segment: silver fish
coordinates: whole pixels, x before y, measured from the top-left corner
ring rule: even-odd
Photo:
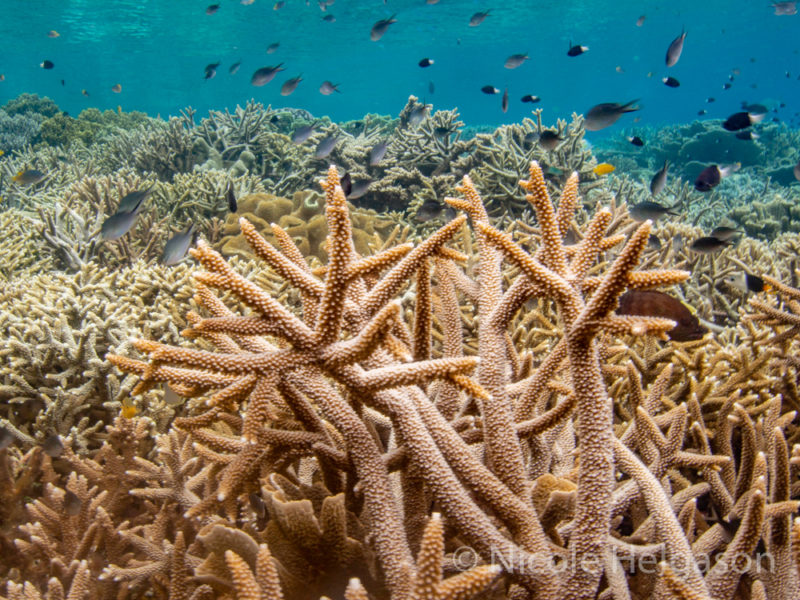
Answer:
[[[270,82],[276,75],[280,71],[286,70],[281,67],[283,63],[280,64],[273,66],[262,67],[255,71],[251,78],[251,84],[258,87],[262,86]]]
[[[654,222],[666,215],[678,216],[678,213],[674,212],[671,208],[652,201],[643,201],[630,207],[629,212],[630,216],[635,220],[640,222],[650,220]]]
[[[527,53],[523,54],[515,54],[508,57],[503,65],[507,69],[514,69],[522,65],[524,61],[530,59]]]
[[[143,190],[136,190],[127,194],[121,199],[116,211],[118,213],[125,213],[133,210],[143,201],[147,199],[152,192],[153,186],[151,186]]]
[[[333,134],[322,139],[318,144],[315,150],[314,158],[324,158],[328,156],[332,151],[335,147],[338,140],[337,136]]]
[[[104,240],[117,240],[128,232],[135,222],[143,204],[148,195],[147,193],[143,193],[138,196],[137,202],[130,211],[118,211],[104,221],[101,227],[101,235]]]
[[[43,452],[52,458],[60,457],[64,450],[64,446],[59,434],[53,434],[46,438],[42,445]]]
[[[789,16],[797,14],[796,1],[783,1],[781,2],[775,2],[771,5],[774,9],[774,14],[780,16]]]
[[[229,67],[229,75],[233,75],[238,72],[239,69],[241,64],[241,61],[240,61],[233,64]]]
[[[382,19],[376,22],[371,29],[370,36],[371,41],[377,41],[381,39],[388,29],[390,25],[397,22],[395,18],[396,15],[392,15],[389,19]]]
[[[266,54],[271,54],[277,51],[280,45],[279,41],[271,44],[267,47]]]
[[[369,165],[374,166],[378,165],[384,157],[388,148],[388,142],[381,142],[372,147],[369,153]]]
[[[477,12],[472,15],[469,21],[469,26],[474,27],[478,26],[484,21],[487,16],[489,16],[490,10],[485,10],[487,11]]]
[[[639,107],[633,105],[639,100],[634,100],[624,104],[616,103],[603,103],[596,105],[589,110],[586,115],[584,125],[586,130],[595,131],[603,129],[614,124],[623,114],[639,110]]]
[[[416,106],[410,111],[408,119],[409,124],[414,128],[420,124],[427,114],[428,107],[427,104],[421,104]]]
[[[309,125],[301,126],[294,131],[291,137],[292,142],[296,144],[301,144],[308,140],[313,133],[315,125],[311,124]]]
[[[672,67],[677,63],[682,53],[686,32],[682,30],[682,33],[670,43],[666,55],[665,61],[667,67]]]
[[[669,161],[665,159],[664,165],[654,176],[651,181],[650,188],[652,196],[657,196],[664,189],[666,182],[669,165]]]
[[[191,245],[193,244],[195,235],[194,224],[190,223],[188,227],[182,232],[176,234],[171,238],[166,243],[162,257],[162,264],[170,266],[178,263],[185,258]]]
[[[334,92],[341,93],[338,89],[339,84],[334,84],[331,82],[326,80],[320,85],[319,92],[323,95],[330,95],[334,93]]]
[[[294,91],[302,80],[302,76],[298,76],[288,79],[282,86],[280,92],[282,96],[287,96],[294,92]]]

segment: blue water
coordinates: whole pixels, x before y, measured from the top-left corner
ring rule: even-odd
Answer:
[[[88,106],[142,111],[164,117],[190,105],[201,112],[242,104],[251,98],[274,107],[294,106],[337,120],[356,119],[368,112],[396,115],[412,93],[443,109],[457,107],[469,125],[515,122],[530,114],[531,105],[519,102],[524,94],[540,95],[546,123],[587,109],[596,103],[641,98],[640,122],[655,124],[692,121],[702,107],[709,110],[706,118],[727,116],[745,101],[786,102],[780,117],[789,121],[798,109],[800,16],[775,16],[768,1],[601,2],[508,0],[502,3],[447,0],[428,6],[424,0],[338,0],[323,13],[315,1],[288,0],[281,10],[273,10],[274,1],[258,0],[246,7],[237,0],[222,0],[217,14],[205,15],[210,0],[4,0],[0,31],[4,42],[0,66],[0,103],[27,91],[49,96],[73,116]],[[667,45],[685,27],[688,33],[682,59],[668,70],[663,62]],[[282,62],[287,69],[261,89],[250,85],[250,76],[257,68]],[[378,43],[368,39],[372,23],[396,13],[397,21]],[[505,115],[500,108],[500,97],[481,94],[484,84],[509,89],[510,107]],[[281,82],[302,73],[304,80],[292,96],[280,96]],[[507,55],[525,52],[532,58],[514,71],[502,66]],[[341,93],[323,97],[317,90],[324,79],[341,84]],[[477,28],[466,24],[474,12],[491,8],[491,15]],[[586,54],[572,58],[565,54],[570,41],[591,47]],[[218,61],[222,63],[214,80],[203,81],[204,66]],[[679,79],[682,87],[670,89],[660,81],[667,73]],[[741,70],[729,91],[721,89],[734,68]],[[423,70],[416,63],[425,56],[436,60],[433,66]],[[228,75],[228,66],[241,59],[243,65],[237,75]],[[46,71],[37,65],[48,58],[56,68]],[[280,42],[277,53],[265,54],[268,44]],[[321,20],[328,13],[336,17],[334,24]],[[631,116],[622,119],[616,128],[631,124]],[[53,40],[46,35],[53,28],[61,34]],[[647,16],[641,28],[634,23],[640,15]],[[110,90],[117,82],[123,87],[118,95]],[[706,105],[707,96],[715,96],[717,103]]]

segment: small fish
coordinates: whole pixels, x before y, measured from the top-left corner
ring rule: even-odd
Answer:
[[[687,306],[677,299],[663,292],[651,290],[627,290],[620,298],[616,313],[620,315],[629,315],[667,318],[678,323],[668,334],[671,340],[680,342],[698,340],[708,331],[701,326],[698,319]]]
[[[289,79],[282,84],[280,92],[281,96],[287,96],[294,92],[297,87],[302,80],[302,76],[298,76]]]
[[[639,16],[636,22],[636,26],[638,27],[642,27],[645,21],[646,17],[645,15],[640,15],[642,16]]]
[[[39,66],[44,69],[48,70],[54,68],[54,64],[52,61],[48,60],[43,60],[40,64]]]
[[[208,15],[212,15],[216,13],[219,9],[220,8],[220,4],[213,4],[206,7],[205,14]]]
[[[77,516],[80,512],[82,503],[78,496],[73,492],[69,490],[66,490],[64,495],[63,504],[65,512],[68,516]]]
[[[42,445],[43,452],[52,458],[57,458],[62,454],[65,448],[59,434],[52,434],[45,439]]]
[[[684,240],[682,235],[679,233],[672,238],[672,247],[675,252],[679,252],[683,250],[684,246]]]
[[[604,163],[599,164],[593,168],[593,173],[598,176],[603,176],[609,174],[615,170],[615,167],[609,163]]]
[[[659,238],[655,234],[650,234],[648,238],[647,246],[651,249],[655,250],[659,250],[662,248],[662,244]]]
[[[240,4],[245,5],[249,5],[253,4],[255,0],[240,0]]]
[[[269,54],[275,53],[278,49],[280,45],[280,42],[276,42],[269,45],[266,50],[266,53]]]
[[[732,86],[732,84],[730,83],[724,83],[722,87],[723,90],[727,90],[731,88]]]
[[[323,17],[322,16],[322,20],[326,22],[331,23],[335,22],[336,20],[335,16],[332,14],[328,14]]]
[[[475,27],[480,25],[490,14],[490,10],[474,13],[470,18],[469,23],[469,27]]]
[[[194,243],[195,235],[194,223],[190,223],[184,231],[176,234],[171,238],[166,243],[162,257],[162,263],[167,266],[175,265],[185,258],[191,245]]]
[[[168,384],[164,383],[163,387],[164,391],[164,401],[168,406],[173,407],[181,405],[185,402],[185,398],[176,393]]]
[[[733,287],[743,292],[752,292],[756,293],[772,291],[772,287],[761,278],[746,272],[741,271],[737,273],[724,278],[724,282]]]
[[[389,26],[397,22],[395,18],[396,15],[393,15],[387,19],[382,19],[376,22],[372,27],[370,33],[370,38],[372,41],[376,41],[380,40],[387,31]]]
[[[137,190],[130,192],[123,197],[122,197],[116,210],[117,213],[128,212],[133,210],[152,193],[153,185],[143,190]]]
[[[676,78],[669,76],[667,77],[662,78],[662,81],[665,85],[669,87],[676,88],[680,86],[680,82]]]
[[[345,197],[351,192],[352,188],[352,179],[350,173],[346,172],[340,179],[340,183],[339,184],[345,196]]]
[[[584,53],[589,50],[589,46],[575,45],[570,45],[570,48],[568,50],[567,55],[571,57],[575,57],[580,55]]]
[[[735,137],[738,139],[748,141],[753,141],[759,139],[760,135],[752,131],[740,131],[735,134]]]
[[[120,414],[123,418],[128,419],[132,419],[137,415],[138,411],[137,407],[135,406],[129,398],[125,398],[121,403]]]
[[[324,158],[328,156],[332,151],[335,147],[337,142],[337,138],[336,134],[331,134],[320,141],[317,145],[314,155],[315,158]]]
[[[248,498],[249,500],[250,506],[257,518],[261,519],[265,519],[268,513],[267,512],[266,504],[261,496],[257,493],[254,492],[249,494]]]
[[[723,226],[719,226],[710,231],[710,236],[718,239],[722,241],[730,241],[735,237],[740,234],[744,234],[744,231],[734,228]]]
[[[507,112],[508,108],[509,101],[508,88],[505,88],[502,98],[501,105],[502,112],[505,113]]]
[[[2,73],[0,73],[0,81],[5,81],[5,75]]]
[[[341,84],[334,84],[331,82],[326,80],[320,85],[319,92],[323,95],[330,95],[334,93],[334,92],[341,93],[338,87]]]
[[[671,42],[666,53],[665,62],[667,67],[672,67],[678,62],[682,53],[686,34],[685,30]]]
[[[381,162],[385,155],[387,151],[388,147],[388,142],[380,142],[374,146],[370,149],[368,157],[368,161],[370,166],[377,166]]]
[[[630,216],[636,221],[641,222],[648,220],[655,222],[660,218],[666,215],[678,216],[679,213],[674,212],[671,207],[667,207],[661,204],[651,201],[642,201],[630,207],[629,212]]]
[[[14,440],[14,436],[4,427],[0,427],[0,452],[12,444]]]
[[[134,224],[147,196],[144,194],[139,197],[138,201],[130,211],[118,211],[104,221],[101,227],[101,235],[103,239],[112,241],[120,238],[128,232]],[[125,201],[124,197],[120,204],[121,206]]]
[[[797,14],[796,2],[792,1],[786,1],[782,2],[775,2],[771,5],[774,9],[774,14],[780,16],[789,16]]]
[[[504,67],[507,69],[513,69],[517,68],[523,64],[529,57],[527,53],[522,54],[514,54],[510,56],[505,60]]]
[[[348,200],[354,200],[360,198],[366,194],[372,182],[370,179],[363,179],[351,183],[349,190],[344,194]]]
[[[689,247],[691,251],[701,254],[710,254],[718,251],[731,244],[731,241],[724,241],[712,236],[706,236],[695,239]]]
[[[434,129],[434,136],[438,139],[444,139],[455,131],[452,128],[444,126],[439,126]]]
[[[280,0],[273,5],[273,10],[277,11],[278,10],[279,10],[285,6],[285,2],[284,0]]]
[[[749,127],[762,121],[767,111],[761,114],[755,114],[748,112],[738,112],[728,117],[723,124],[723,128],[729,131],[738,131]]]
[[[551,151],[555,150],[564,139],[560,137],[557,131],[545,129],[538,134],[538,142],[540,146],[546,150]]]
[[[47,32],[47,37],[52,38],[56,38],[60,37],[60,33],[55,30],[51,30]]]
[[[422,68],[426,68],[431,66],[434,64],[434,60],[433,60],[429,58],[423,58],[418,62],[418,66]]]
[[[426,117],[428,109],[428,104],[423,103],[414,107],[410,112],[408,118],[408,122],[411,127],[417,127],[422,121]]]
[[[82,89],[81,92],[82,95],[86,97],[89,97],[89,94],[87,90],[86,89]]]
[[[46,174],[36,169],[26,169],[20,171],[12,177],[12,181],[20,185],[34,185],[40,183],[45,178]]]
[[[481,91],[486,94],[491,95],[497,94],[501,92],[500,91],[499,89],[495,87],[490,85],[486,85],[481,88]]]
[[[215,63],[212,63],[205,66],[204,71],[204,79],[207,80],[211,79],[215,77],[217,73],[217,69],[221,63],[219,62]]]
[[[281,68],[283,63],[273,66],[262,67],[255,71],[251,78],[251,84],[258,87],[262,86],[270,82],[280,71],[284,71],[286,69]]]
[[[793,168],[793,174],[796,180],[800,181],[800,162],[798,162]]]
[[[698,117],[699,116],[702,116],[707,114],[707,110],[703,109],[702,109],[697,112]]]
[[[707,103],[712,103],[716,101],[714,97],[707,97],[705,101]]]
[[[530,95],[526,95],[521,98],[521,102],[526,103],[536,103],[540,102],[541,98],[538,96],[528,94]]]
[[[584,125],[586,130],[595,131],[603,129],[614,124],[624,114],[630,112],[638,111],[639,107],[633,105],[639,100],[634,100],[624,104],[616,103],[603,103],[596,105],[589,110],[586,115]]]
[[[65,80],[63,79],[61,79],[60,82],[62,86],[65,86]]]
[[[233,184],[232,183],[227,187],[226,194],[226,198],[229,210],[232,213],[236,213],[238,209],[237,201]]]
[[[631,144],[635,146],[640,147],[644,146],[644,141],[638,136],[630,136],[626,138]]]
[[[419,222],[424,223],[437,218],[441,215],[444,209],[444,204],[433,198],[427,198],[417,210],[414,216],[414,219]]]
[[[312,124],[299,127],[294,131],[291,137],[292,142],[296,144],[301,144],[310,138],[314,130],[315,124]]]
[[[742,164],[738,163],[734,165],[730,165],[721,168],[716,165],[712,165],[706,168],[699,174],[694,183],[695,189],[702,192],[710,191],[720,183],[721,179],[739,170]]]
[[[122,89],[122,88],[121,84],[114,84],[116,85],[112,86],[111,91],[114,93],[121,93]]]
[[[652,196],[657,196],[664,189],[666,182],[669,166],[669,161],[665,160],[663,167],[655,174],[651,181],[650,188]]]
[[[618,65],[614,68],[616,72],[621,74],[625,72],[622,66]]]
[[[539,139],[539,135],[535,131],[531,131],[525,135],[523,140],[523,144],[525,148],[529,148],[533,146]]]
[[[233,75],[237,73],[241,65],[241,61],[238,61],[230,66],[228,70],[229,74]]]

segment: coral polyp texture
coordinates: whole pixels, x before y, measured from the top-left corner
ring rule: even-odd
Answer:
[[[653,223],[628,224],[616,204],[583,213],[577,172],[565,178],[556,203],[537,161],[520,187],[537,223],[498,230],[468,175],[446,202],[459,214],[415,243],[356,245],[351,213],[335,166],[324,179],[325,253],[310,260],[280,224],[261,231],[245,217],[238,224],[255,261],[227,260],[203,240],[190,252],[204,270],[194,273],[194,299],[186,307],[181,343],[172,334],[119,346],[104,358],[137,382],[113,423],[93,431],[91,448],[77,442],[75,430],[53,424],[58,436],[40,440],[0,431],[0,549],[12,551],[0,574],[10,580],[1,599],[74,598],[426,600],[696,599],[797,598],[800,538],[797,427],[798,394],[796,348],[800,291],[768,278],[778,294],[741,305],[757,311],[727,333],[734,342],[665,342],[676,322],[667,318],[615,314],[625,291],[686,286],[691,274],[679,269],[640,268]]]

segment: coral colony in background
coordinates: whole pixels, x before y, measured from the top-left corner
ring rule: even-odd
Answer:
[[[724,143],[718,122],[629,131],[593,150],[582,139],[597,113],[545,126],[541,114],[488,132],[469,129],[452,109],[435,111],[412,96],[397,118],[373,115],[344,123],[253,103],[200,118],[190,109],[165,122],[137,113],[87,110],[73,119],[47,99],[23,94],[0,110],[2,198],[0,288],[0,580],[0,599],[345,600],[786,599],[800,598],[800,449],[798,445],[800,294],[798,285],[797,132],[765,123],[760,140],[729,148],[740,168],[703,195],[691,183]],[[643,136],[648,152],[635,151]]]

